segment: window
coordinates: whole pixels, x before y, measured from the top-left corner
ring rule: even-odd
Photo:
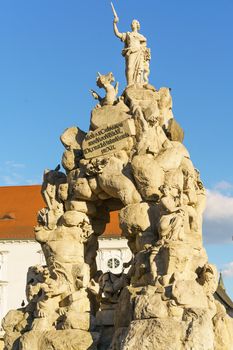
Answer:
[[[113,269],[115,269],[119,267],[121,263],[119,259],[117,258],[110,258],[107,263],[107,266],[111,269],[115,268]]]
[[[5,251],[0,251],[0,281],[2,280],[6,280],[7,278],[7,253],[9,252]]]
[[[105,272],[109,271],[115,274],[118,274],[122,272],[123,270],[123,262],[120,256],[117,255],[119,254],[113,254],[109,252],[104,258],[104,266],[105,264],[103,271]]]

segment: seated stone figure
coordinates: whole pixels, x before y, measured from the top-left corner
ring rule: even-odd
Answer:
[[[171,193],[171,189],[168,185],[163,185],[160,189],[162,193],[161,202],[162,209],[161,212],[161,217],[159,223],[159,232],[161,240],[168,239],[176,240],[178,239],[182,240],[183,234],[184,214],[185,216],[184,210],[180,203],[176,203],[175,199]]]
[[[137,146],[136,144],[137,153],[141,155],[142,154],[150,153],[151,154],[156,155],[165,147],[169,147],[169,141],[166,136],[162,128],[159,123],[159,119],[153,111],[148,108],[143,113],[141,107],[135,103],[132,107],[132,110],[137,128],[138,132],[139,131],[136,137],[138,140]]]

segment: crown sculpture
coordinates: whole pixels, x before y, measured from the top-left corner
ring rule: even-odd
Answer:
[[[217,272],[214,265],[209,264],[202,240],[202,217],[206,200],[206,194],[198,171],[193,165],[189,153],[183,144],[183,131],[173,116],[170,89],[162,87],[158,90],[148,83],[149,67],[151,57],[146,38],[139,33],[140,23],[134,19],[131,25],[132,31],[120,33],[117,24],[119,20],[112,4],[114,15],[113,32],[125,44],[122,54],[125,59],[125,69],[127,85],[122,95],[118,96],[118,83],[113,87],[114,77],[112,73],[104,75],[98,73],[96,84],[106,92],[104,98],[91,89],[92,96],[99,102],[91,112],[90,128],[87,133],[76,127],[67,128],[60,137],[65,149],[61,160],[66,173],[61,172],[59,168],[45,171],[41,193],[47,206],[38,212],[38,224],[35,229],[36,240],[40,243],[46,260],[46,266],[29,267],[26,290],[28,303],[26,307],[8,312],[3,321],[5,333],[5,350],[147,350],[233,350],[233,325],[223,306],[213,297],[217,286]],[[109,212],[118,209],[122,234],[127,239],[134,258],[128,264],[128,272],[117,275],[97,271],[95,260],[98,248],[98,238],[104,231],[109,219]]]

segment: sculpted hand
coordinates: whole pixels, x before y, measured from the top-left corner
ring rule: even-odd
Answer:
[[[176,208],[178,209],[177,212],[178,213],[182,215],[183,216],[185,216],[185,212],[183,208]]]
[[[118,17],[114,17],[114,22],[115,24],[119,22],[119,18]]]
[[[40,318],[45,318],[47,316],[45,311],[43,309],[39,309],[37,312],[37,317]]]
[[[64,316],[66,314],[67,310],[67,308],[65,307],[61,307],[58,309],[58,313],[60,316]]]
[[[99,96],[94,90],[90,90],[93,97],[93,98],[98,100],[99,98]]]

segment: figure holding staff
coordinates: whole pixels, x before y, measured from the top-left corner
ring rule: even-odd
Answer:
[[[115,35],[123,42],[124,42],[125,46],[122,52],[123,57],[125,57],[126,66],[125,71],[128,86],[136,83],[147,84],[150,71],[149,67],[150,55],[150,50],[147,46],[147,39],[143,35],[139,33],[140,27],[139,21],[134,19],[131,24],[132,32],[120,33],[117,26],[119,19],[114,8],[113,4],[111,3],[112,8],[114,16],[113,27]]]

